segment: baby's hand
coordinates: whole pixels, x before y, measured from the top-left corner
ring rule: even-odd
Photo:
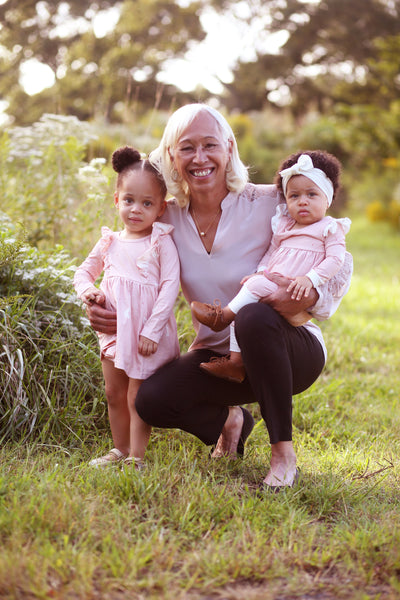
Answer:
[[[139,354],[143,355],[144,356],[149,356],[157,351],[158,345],[157,343],[144,336],[140,335],[139,338],[139,344],[138,348]]]
[[[103,292],[97,288],[93,286],[93,287],[87,289],[81,296],[81,300],[87,305],[95,304],[104,305],[105,303],[105,296]]]
[[[306,276],[296,277],[290,284],[287,289],[288,293],[292,292],[291,298],[294,300],[300,300],[304,296],[306,299],[309,295],[310,291],[313,287],[312,281]]]

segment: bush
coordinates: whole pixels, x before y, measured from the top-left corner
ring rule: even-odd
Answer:
[[[73,117],[44,114],[38,122],[29,127],[12,127],[0,137],[0,158],[2,165],[0,180],[0,192],[2,200],[2,210],[16,222],[21,222],[27,233],[27,239],[30,244],[42,248],[51,248],[57,244],[68,245],[69,251],[84,256],[93,243],[90,237],[94,229],[97,238],[106,213],[114,214],[113,197],[110,182],[111,169],[104,168],[105,159],[98,157],[86,163],[85,156],[89,142],[95,138],[90,125]]]
[[[397,200],[392,200],[389,205],[388,212],[388,221],[396,228],[400,230],[400,202]]]
[[[387,217],[387,211],[385,207],[381,201],[377,200],[367,205],[366,211],[368,219],[372,222],[384,221]]]
[[[0,353],[2,368],[0,375],[0,439],[5,440],[26,439],[29,435],[44,440],[54,439],[65,442],[69,438],[86,436],[93,426],[93,417],[99,403],[103,403],[103,389],[96,337],[83,314],[81,306],[72,291],[71,283],[74,267],[66,252],[59,246],[51,252],[43,252],[25,243],[18,231],[4,215],[0,213]]]

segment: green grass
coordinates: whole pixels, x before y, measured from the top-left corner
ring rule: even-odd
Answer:
[[[400,598],[400,417],[399,402],[400,326],[400,287],[399,274],[400,236],[385,225],[371,225],[357,218],[348,237],[348,247],[354,256],[355,268],[353,283],[337,314],[323,325],[329,356],[326,370],[312,388],[294,399],[294,441],[303,475],[298,488],[278,495],[259,495],[256,488],[266,472],[269,460],[268,435],[260,420],[248,442],[244,461],[211,460],[202,444],[182,431],[154,431],[147,456],[148,467],[143,474],[111,468],[108,472],[90,469],[85,463],[91,456],[109,447],[110,440],[103,434],[78,441],[75,437],[27,444],[8,443],[0,451],[0,599],[104,599],[273,600],[350,598],[355,600]],[[184,335],[188,336],[187,312],[180,306]],[[259,419],[257,406],[250,407]]]

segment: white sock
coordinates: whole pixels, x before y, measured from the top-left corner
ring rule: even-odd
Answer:
[[[241,308],[249,304],[254,303],[258,303],[259,299],[256,295],[248,290],[246,286],[242,286],[240,290],[236,296],[229,302],[228,307],[231,311],[237,314]]]

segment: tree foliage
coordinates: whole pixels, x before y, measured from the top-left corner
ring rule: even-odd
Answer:
[[[39,119],[43,112],[71,114],[85,120],[100,116],[109,119],[115,118],[118,112],[136,102],[154,106],[170,103],[177,90],[171,86],[161,86],[157,77],[165,61],[183,54],[192,40],[201,40],[206,36],[199,19],[201,2],[193,2],[186,6],[164,0],[127,0],[117,3],[105,0],[70,0],[60,3],[31,0],[6,0],[0,7],[1,28],[0,33],[0,94],[9,104],[7,111],[18,124],[27,124]],[[35,59],[52,70],[55,80],[53,87],[31,97],[21,88],[20,67],[30,59]],[[114,17],[118,13],[117,24],[104,34],[96,34],[95,19],[100,15]]]
[[[355,97],[360,102],[371,102],[370,85],[374,86],[376,71],[383,52],[386,52],[386,64],[391,63],[386,72],[387,84],[393,88],[394,77],[398,75],[398,60],[388,47],[383,48],[386,38],[396,39],[400,34],[400,0],[321,0],[317,2],[306,2],[299,0],[272,0],[261,2],[255,0],[251,3],[258,18],[267,14],[270,20],[269,32],[287,31],[288,37],[278,53],[269,44],[269,51],[258,51],[257,60],[250,62],[239,61],[234,73],[235,81],[227,86],[229,108],[258,109],[266,104],[269,92],[285,92],[290,98],[290,104],[293,114],[300,115],[311,109],[322,111],[329,109],[337,102],[354,103]]]

